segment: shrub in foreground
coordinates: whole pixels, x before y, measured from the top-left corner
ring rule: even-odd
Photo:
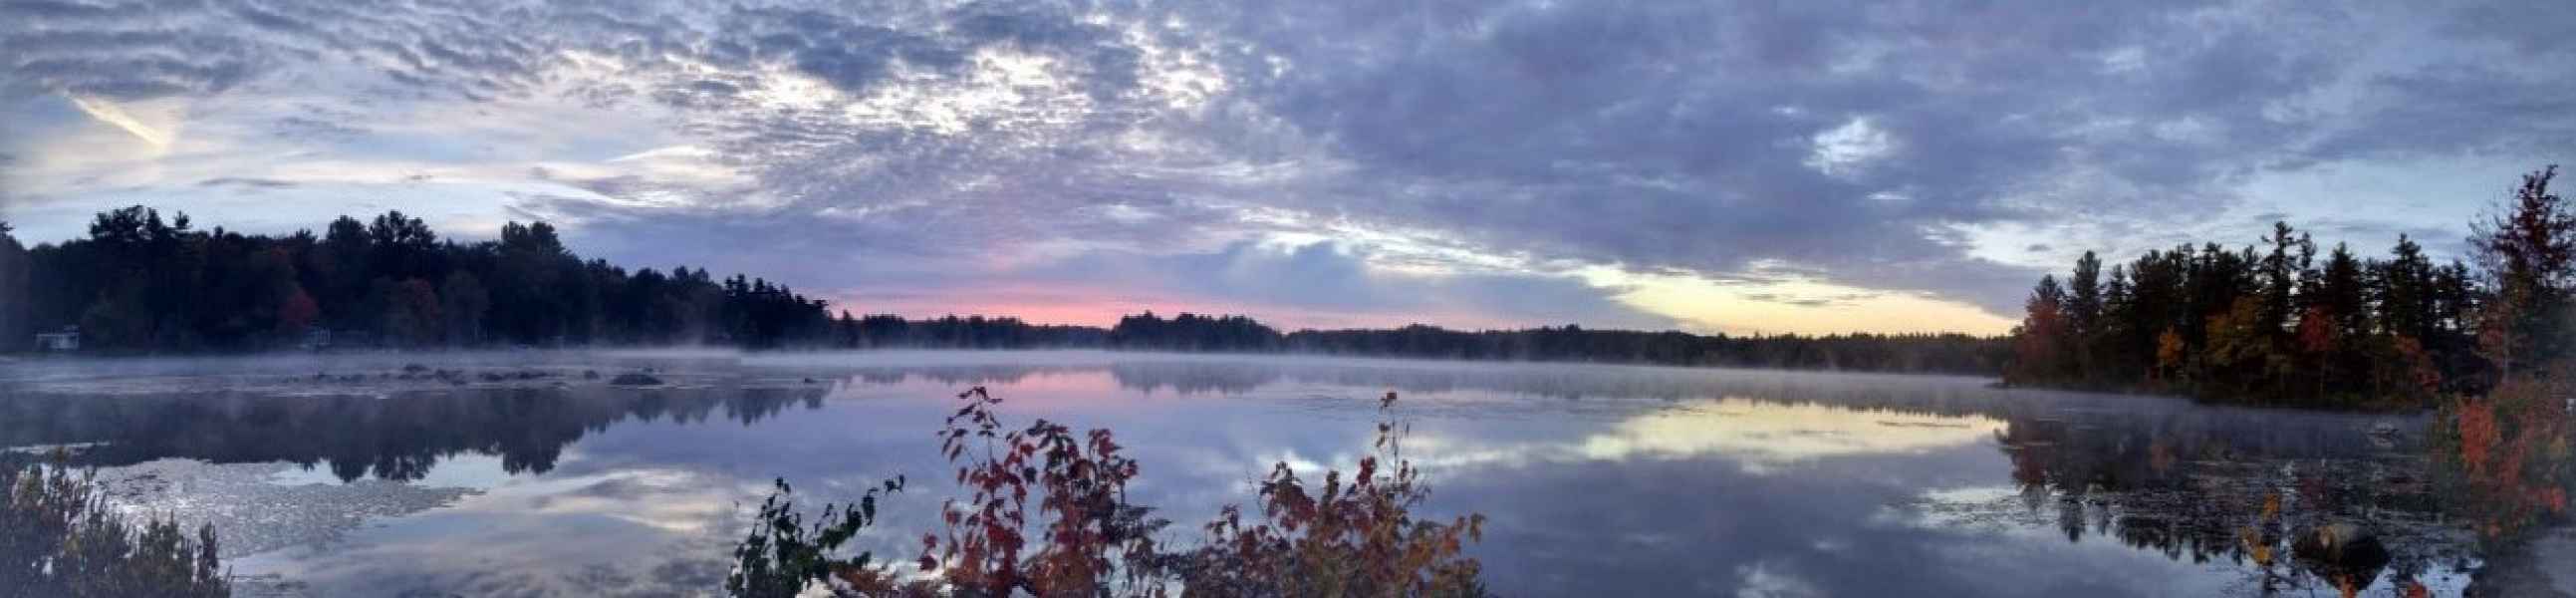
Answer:
[[[2436,472],[2445,496],[2485,537],[2503,540],[2567,513],[2571,491],[2576,491],[2576,448],[2571,448],[2571,440],[2576,440],[2576,415],[2569,412],[2570,397],[2576,397],[2576,367],[2561,365],[2553,375],[2517,375],[2506,378],[2484,397],[2462,397],[2445,406],[2434,419]]]
[[[736,550],[737,564],[727,588],[735,596],[783,596],[820,584],[838,596],[1164,596],[1172,594],[1227,596],[1482,596],[1479,562],[1463,555],[1465,545],[1480,540],[1483,516],[1471,515],[1440,521],[1418,518],[1412,512],[1430,497],[1419,471],[1401,457],[1401,440],[1410,427],[1394,417],[1395,393],[1381,399],[1377,442],[1348,478],[1328,470],[1314,488],[1281,462],[1261,484],[1257,519],[1232,506],[1203,528],[1208,539],[1195,547],[1168,551],[1153,538],[1170,523],[1128,500],[1125,489],[1141,470],[1106,429],[1076,434],[1068,427],[1041,419],[1024,428],[1007,428],[993,412],[1001,401],[979,386],[958,395],[964,403],[937,434],[968,496],[944,502],[942,530],[922,536],[917,575],[909,577],[872,561],[870,554],[834,558],[841,544],[874,521],[876,490],[849,506],[827,506],[822,522],[808,527],[795,513],[784,482],[764,504],[756,528]],[[900,479],[880,490],[900,490]]]
[[[218,560],[218,545],[212,526],[200,526],[192,538],[174,520],[156,519],[137,522],[111,509],[88,476],[73,476],[66,468],[31,465],[10,472],[0,496],[0,597],[135,597],[222,598],[231,594]]]

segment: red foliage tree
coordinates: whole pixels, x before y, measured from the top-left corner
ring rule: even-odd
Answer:
[[[2453,461],[2452,477],[2459,490],[2452,493],[2482,532],[2491,537],[2509,535],[2529,527],[2545,516],[2565,513],[2570,486],[2576,484],[2576,454],[2570,454],[2571,417],[2565,404],[2570,385],[2563,375],[2553,380],[2517,375],[2495,388],[2486,398],[2464,398],[2447,407],[2442,421],[2450,425],[2446,455]]]
[[[280,334],[291,336],[301,334],[319,318],[321,312],[318,303],[298,285],[282,299],[276,308],[277,330]]]

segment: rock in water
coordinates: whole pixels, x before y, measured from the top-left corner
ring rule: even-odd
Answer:
[[[610,384],[628,386],[663,385],[664,381],[652,375],[640,373],[629,373],[616,376],[610,380]]]
[[[2390,560],[2390,555],[2375,534],[2361,526],[2346,522],[2336,522],[2315,527],[2299,537],[2292,547],[2294,555],[2314,573],[2324,579],[2349,581],[2359,586],[2375,578]]]

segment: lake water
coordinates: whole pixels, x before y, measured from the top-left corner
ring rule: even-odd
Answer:
[[[1507,595],[2066,596],[2334,595],[2336,578],[2383,596],[2410,580],[2445,596],[2511,576],[2429,506],[2416,418],[2208,407],[2165,398],[1996,389],[1986,379],[1582,365],[1057,352],[785,354],[536,354],[15,363],[0,378],[0,447],[73,446],[126,508],[216,523],[232,567],[258,595],[704,595],[718,591],[733,543],[773,479],[787,479],[805,504],[854,498],[859,490],[901,474],[913,482],[863,540],[894,560],[909,559],[953,486],[932,436],[964,387],[989,386],[1011,425],[1044,418],[1083,428],[1110,428],[1144,466],[1130,497],[1175,521],[1166,539],[1185,543],[1222,505],[1250,501],[1255,478],[1283,460],[1309,475],[1350,465],[1371,446],[1378,397],[1392,390],[1413,430],[1404,447],[1432,481],[1431,515],[1487,515],[1486,539],[1472,548],[1492,588]],[[2386,563],[2360,569],[2293,558],[2287,538],[2324,521],[2363,521],[2389,549]],[[652,368],[670,386],[627,389],[589,378]],[[400,371],[413,362],[464,373],[454,381]]]

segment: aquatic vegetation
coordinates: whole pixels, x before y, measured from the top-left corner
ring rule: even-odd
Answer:
[[[0,597],[95,597],[162,596],[178,598],[220,598],[231,594],[218,557],[219,547],[212,526],[200,526],[192,539],[176,521],[158,518],[136,521],[110,508],[88,476],[74,476],[67,468],[32,465],[11,472],[0,499]]]
[[[1123,456],[1113,432],[1098,428],[1079,435],[1063,424],[1039,420],[1023,428],[1007,428],[993,410],[1002,401],[979,386],[958,394],[964,403],[936,434],[968,497],[943,502],[943,531],[922,536],[917,576],[910,578],[874,562],[871,554],[833,558],[842,544],[875,520],[876,489],[852,506],[827,506],[821,522],[808,528],[795,513],[784,481],[762,506],[756,528],[735,550],[737,565],[726,586],[733,596],[784,596],[818,584],[841,596],[1066,596],[1162,596],[1174,593],[1228,596],[1484,596],[1479,562],[1462,554],[1466,545],[1481,539],[1482,515],[1466,515],[1444,522],[1418,518],[1412,512],[1430,497],[1419,471],[1401,457],[1401,439],[1409,426],[1393,417],[1394,392],[1381,399],[1377,442],[1346,482],[1340,471],[1327,471],[1320,489],[1310,489],[1285,462],[1278,464],[1260,487],[1260,519],[1247,523],[1240,508],[1230,506],[1204,528],[1209,538],[1200,546],[1168,552],[1152,538],[1170,522],[1153,517],[1153,508],[1128,502],[1126,488],[1142,471],[1134,459]],[[1026,532],[1033,522],[1040,532],[1033,542]],[[900,479],[881,490],[900,490]]]

